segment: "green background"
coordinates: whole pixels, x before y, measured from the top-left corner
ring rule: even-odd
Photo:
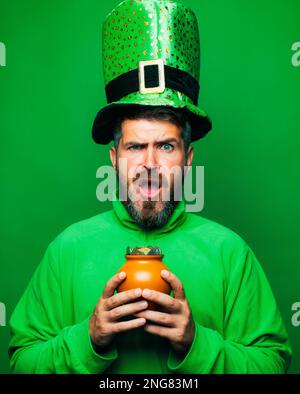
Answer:
[[[205,208],[200,214],[223,224],[240,234],[254,250],[262,265],[272,286],[292,342],[294,354],[290,373],[300,373],[300,328],[291,326],[292,304],[300,300],[299,233],[299,113],[300,67],[292,67],[292,43],[300,40],[299,16],[300,4],[298,0],[229,0],[182,1],[192,7],[198,16],[202,49],[200,102],[213,119],[213,130],[204,139],[194,143],[195,154],[194,165],[205,165]],[[7,321],[51,240],[68,225],[111,208],[111,202],[100,203],[96,198],[96,169],[103,164],[110,164],[108,152],[110,146],[98,146],[91,140],[91,127],[95,113],[105,102],[101,58],[101,25],[105,16],[119,1],[47,0],[0,0],[0,40],[6,44],[7,66],[0,69],[1,193],[0,302],[6,303]],[[0,326],[0,373],[9,372],[7,352],[9,328]]]

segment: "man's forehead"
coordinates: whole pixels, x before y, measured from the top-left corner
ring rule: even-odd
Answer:
[[[141,119],[132,120],[126,119],[122,125],[122,140],[124,144],[126,144],[131,141],[135,141],[141,143],[149,143],[159,141],[163,141],[167,139],[171,139],[175,142],[180,142],[181,133],[181,129],[175,124],[168,121],[153,120]]]

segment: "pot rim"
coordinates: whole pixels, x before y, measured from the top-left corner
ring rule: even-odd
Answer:
[[[158,259],[158,258],[162,259],[164,256],[164,254],[145,255],[141,254],[125,254],[126,259],[130,258],[135,259],[152,259]]]

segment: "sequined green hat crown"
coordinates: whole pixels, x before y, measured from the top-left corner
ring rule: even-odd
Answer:
[[[109,13],[105,19],[102,32],[103,46],[103,69],[106,95],[108,104],[99,111],[94,121],[92,133],[94,141],[100,144],[107,144],[113,140],[113,127],[117,114],[126,113],[130,107],[135,105],[168,106],[179,109],[188,115],[192,128],[192,142],[204,137],[211,130],[211,123],[206,113],[198,107],[200,59],[200,45],[197,19],[193,11],[179,2],[170,0],[125,0]]]

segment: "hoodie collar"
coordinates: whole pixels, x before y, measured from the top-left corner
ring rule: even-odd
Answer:
[[[145,232],[133,219],[123,204],[119,199],[116,191],[114,191],[113,196],[112,204],[114,217],[116,218],[121,225],[129,229],[140,232]],[[184,198],[178,202],[178,203],[172,215],[167,223],[163,227],[156,229],[147,231],[147,233],[156,234],[162,234],[170,232],[174,230],[178,227],[183,224],[187,217],[185,209],[186,209],[186,204]]]

